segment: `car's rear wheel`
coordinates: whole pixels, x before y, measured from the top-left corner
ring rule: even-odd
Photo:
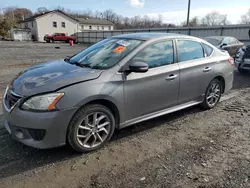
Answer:
[[[75,114],[70,123],[67,134],[67,139],[68,143],[72,146],[72,148],[79,152],[87,152],[96,150],[102,147],[109,141],[112,136],[114,132],[115,126],[115,121],[114,117],[112,113],[109,109],[102,105],[96,104],[92,104],[86,106],[82,108]]]
[[[202,106],[206,109],[210,109],[215,107],[219,102],[222,94],[222,90],[223,86],[220,80],[216,79],[213,79],[209,84],[206,91],[204,100],[202,104]]]

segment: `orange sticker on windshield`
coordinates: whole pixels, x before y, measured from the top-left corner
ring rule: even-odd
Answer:
[[[120,53],[124,51],[125,49],[126,51],[126,47],[122,46],[119,46],[112,51],[115,53]]]

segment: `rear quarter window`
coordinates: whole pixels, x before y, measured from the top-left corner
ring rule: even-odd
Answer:
[[[213,52],[213,48],[206,44],[202,43],[203,46],[205,50],[207,56],[210,56]]]

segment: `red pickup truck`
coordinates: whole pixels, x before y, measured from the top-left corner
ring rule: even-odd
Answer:
[[[76,41],[76,37],[74,36],[68,36],[64,33],[55,33],[52,35],[45,35],[44,37],[44,41],[46,41],[48,43],[56,41],[63,41],[68,43],[70,40],[73,40],[74,44]]]

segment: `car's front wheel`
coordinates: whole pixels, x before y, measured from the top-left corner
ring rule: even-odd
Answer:
[[[107,143],[113,135],[115,127],[115,121],[114,117],[112,113],[109,109],[102,105],[96,104],[92,104],[83,107],[75,114],[70,123],[67,134],[67,138],[68,142],[72,147],[74,149],[79,152],[87,152],[99,149]]]
[[[222,94],[222,90],[223,86],[220,80],[216,79],[213,79],[209,84],[206,91],[204,100],[202,104],[202,106],[206,109],[210,109],[215,107],[219,102]]]

